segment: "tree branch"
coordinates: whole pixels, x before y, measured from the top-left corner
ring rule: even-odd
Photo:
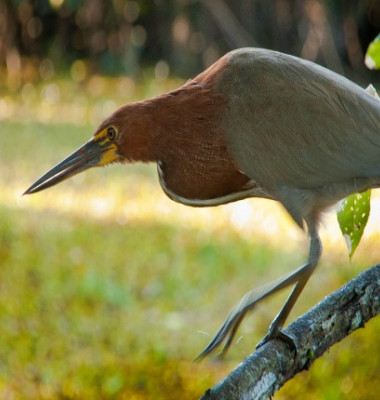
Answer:
[[[364,272],[341,288],[328,296],[309,311],[288,326],[284,332],[293,339],[297,350],[297,355],[295,359],[295,351],[287,344],[280,340],[272,340],[249,356],[233,371],[226,378],[213,388],[206,391],[201,400],[229,400],[240,399],[249,400],[266,399],[271,396],[296,374],[310,367],[312,363],[334,344],[338,342],[359,328],[363,327],[366,322],[380,313],[380,263]]]

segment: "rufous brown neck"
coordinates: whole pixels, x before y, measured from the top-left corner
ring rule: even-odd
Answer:
[[[249,178],[238,170],[229,154],[223,132],[219,122],[228,104],[226,98],[216,92],[214,88],[212,76],[214,71],[206,71],[180,88],[171,92],[146,101],[124,106],[115,113],[122,133],[119,145],[120,152],[127,160],[147,162],[154,161],[159,163],[160,183],[167,194],[176,201],[186,202],[180,199],[216,199],[246,189]]]

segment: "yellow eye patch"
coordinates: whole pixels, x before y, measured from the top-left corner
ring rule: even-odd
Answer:
[[[108,147],[106,147],[102,154],[100,159],[98,165],[106,165],[116,161],[120,159],[120,157],[117,153],[117,147],[114,143],[110,143]],[[104,144],[106,143],[108,139],[104,139]],[[103,144],[103,143],[99,143],[102,144]]]
[[[109,126],[96,134],[93,139],[96,144],[103,149],[101,155],[100,159],[97,165],[102,166],[118,161],[120,157],[117,153],[118,148],[116,144],[109,138],[108,132]]]
[[[115,135],[117,133],[113,127],[108,127],[106,128],[105,128],[99,132],[94,136],[94,141],[98,143],[101,146],[107,145],[105,144],[108,143],[112,142],[113,139],[110,139],[108,132],[110,128],[112,128],[114,132]]]

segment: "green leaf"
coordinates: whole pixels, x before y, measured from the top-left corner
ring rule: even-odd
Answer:
[[[375,40],[371,42],[367,50],[365,58],[365,62],[366,66],[370,69],[380,69],[380,33],[375,39]]]
[[[367,190],[366,192],[352,194],[344,200],[340,209],[337,214],[339,225],[346,242],[349,252],[350,260],[360,241],[369,217],[370,209],[370,202],[371,190]]]

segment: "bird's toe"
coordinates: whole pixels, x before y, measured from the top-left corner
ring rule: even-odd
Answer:
[[[276,339],[282,340],[284,342],[297,354],[297,348],[293,338],[288,335],[281,330],[272,330],[270,329],[263,339],[256,345],[256,349],[258,349],[267,343],[271,340]]]

